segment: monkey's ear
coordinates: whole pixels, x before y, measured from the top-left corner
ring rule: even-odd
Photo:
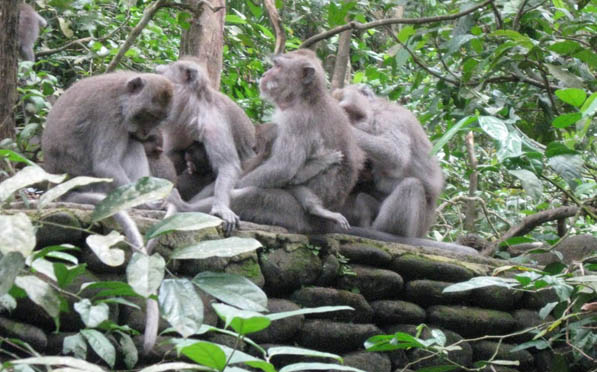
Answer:
[[[126,85],[128,92],[132,94],[138,92],[144,87],[145,83],[144,79],[138,76],[132,78],[127,81]]]
[[[314,80],[315,72],[315,68],[312,66],[308,65],[303,67],[303,83],[306,84],[311,84]]]

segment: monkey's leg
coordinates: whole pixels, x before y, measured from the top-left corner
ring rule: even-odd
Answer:
[[[350,228],[350,225],[348,221],[341,213],[333,212],[323,207],[321,199],[314,194],[311,189],[305,186],[295,186],[289,190],[294,196],[305,210],[311,214],[330,220],[338,224],[341,228],[346,229]]]
[[[231,207],[239,216],[243,220],[263,224],[282,226],[294,232],[312,232],[316,230],[311,224],[309,217],[303,208],[292,194],[285,190],[279,189],[268,189],[252,187],[231,190]],[[214,198],[210,197],[196,202],[192,204],[192,210],[206,213],[210,211]]]
[[[330,167],[341,162],[343,158],[343,153],[340,151],[330,151],[308,159],[304,167],[299,170],[290,182],[293,185],[300,185],[305,183],[314,177],[325,171]]]
[[[404,179],[382,203],[378,214],[372,226],[376,230],[383,231],[406,237],[420,237],[424,235],[428,227],[426,224],[427,205],[424,187],[420,180],[411,177]]]
[[[358,226],[365,227],[370,227],[373,221],[379,212],[381,204],[377,199],[370,195],[366,193],[360,193],[355,197],[354,207],[358,216]]]

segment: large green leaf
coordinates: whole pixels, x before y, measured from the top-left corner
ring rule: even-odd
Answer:
[[[26,292],[30,300],[44,309],[52,318],[56,318],[59,314],[61,301],[55,290],[47,283],[41,279],[35,276],[30,275],[28,276],[17,276],[15,280],[15,284]]]
[[[218,226],[222,224],[222,220],[218,218],[208,214],[196,212],[192,212],[188,213],[178,213],[159,222],[152,226],[146,233],[145,238],[148,240],[171,231],[188,231],[199,230]]]
[[[0,183],[0,202],[2,202],[9,198],[14,192],[27,186],[35,184],[44,181],[49,181],[53,183],[61,183],[66,177],[66,175],[53,175],[46,172],[40,167],[35,165],[31,165],[24,168],[13,176]]]
[[[85,360],[87,356],[87,344],[83,336],[79,333],[65,337],[63,343],[62,354],[72,354],[79,359]]]
[[[20,154],[17,153],[11,150],[5,149],[0,149],[0,158],[4,159],[5,158],[13,162],[15,162],[24,163],[29,165],[36,166],[36,164],[31,161]]]
[[[127,277],[127,281],[135,291],[135,292],[144,297],[148,297],[151,295],[156,293],[161,284],[165,274],[165,260],[160,255],[156,253],[151,256],[142,253],[136,252],[131,258],[126,270]]]
[[[541,182],[536,175],[532,172],[524,169],[518,170],[508,170],[508,172],[516,177],[520,180],[525,191],[534,199],[538,201],[543,197],[543,186]]]
[[[508,138],[509,131],[503,121],[495,117],[491,116],[479,116],[478,119],[479,124],[485,133],[494,139],[501,142],[505,142]]]
[[[144,204],[150,202],[166,198],[171,192],[173,185],[170,181],[164,179],[149,177],[143,177],[136,182],[131,184],[121,186],[109,193],[105,199],[96,206],[92,216],[92,221],[95,222],[111,216],[120,211]]]
[[[553,157],[549,158],[548,165],[561,177],[569,184],[573,190],[578,184],[577,180],[581,178],[581,173],[583,165],[583,161],[581,157],[577,155],[558,155]]]
[[[109,309],[108,305],[104,303],[100,303],[94,306],[89,299],[83,297],[83,299],[75,303],[74,306],[75,311],[79,314],[85,325],[89,328],[95,328],[99,326],[103,321],[108,320],[109,314]]]
[[[104,264],[114,267],[122,265],[125,260],[125,252],[121,249],[111,249],[112,246],[120,242],[124,242],[124,236],[114,230],[107,235],[96,235],[98,234],[91,235],[86,238],[86,242],[89,247]]]
[[[162,282],[159,292],[158,300],[162,315],[174,328],[179,333],[185,338],[197,333],[203,321],[203,303],[190,280],[182,278],[183,279],[167,279]]]
[[[36,244],[36,238],[33,226],[29,218],[26,214],[20,212],[13,215],[0,215],[0,230],[2,233],[2,239],[0,239],[0,253],[5,254],[12,251],[19,252],[25,257],[31,255]]]
[[[563,129],[568,127],[574,124],[579,120],[582,118],[582,114],[580,112],[576,112],[574,113],[567,113],[560,115],[553,120],[552,125],[557,128]]]
[[[203,259],[211,257],[231,257],[256,250],[262,246],[260,242],[252,238],[247,238],[229,237],[231,238],[204,241],[188,246],[176,249],[172,254],[170,258],[173,259]]]
[[[225,273],[203,272],[193,277],[193,283],[207,293],[224,302],[244,310],[263,312],[267,312],[267,296],[259,287],[248,279],[240,275]]]
[[[477,120],[477,116],[469,116],[462,119],[457,123],[450,128],[439,140],[435,143],[431,152],[434,155],[438,153],[440,149],[442,149],[444,145],[450,141],[452,137],[458,133],[461,130],[467,127],[472,123]]]
[[[53,201],[65,194],[72,189],[80,186],[84,186],[90,184],[102,182],[111,182],[112,180],[108,178],[98,178],[92,177],[80,176],[67,181],[56,186],[50,189],[43,194],[39,199],[38,208],[43,208]]]
[[[218,345],[207,342],[197,342],[180,350],[181,353],[190,359],[199,364],[217,369],[218,371],[222,371],[226,365],[227,356]]]
[[[567,103],[576,107],[580,107],[586,99],[586,93],[583,89],[573,88],[568,88],[566,89],[559,89],[555,91],[556,96],[560,98],[563,101]]]
[[[271,324],[271,321],[265,316],[257,312],[242,310],[220,303],[216,303],[211,305],[216,312],[225,323],[225,327],[229,326],[236,332],[241,335],[246,335],[252,333],[257,332],[266,328]]]
[[[79,332],[85,337],[85,338],[89,344],[96,354],[102,358],[111,368],[113,368],[116,360],[116,349],[104,335],[98,331],[93,329],[84,329]]]
[[[20,271],[25,265],[25,259],[20,252],[9,252],[4,255],[0,255],[0,296],[6,295],[11,288],[13,284],[16,277]]]
[[[464,291],[491,286],[496,286],[510,288],[516,287],[519,283],[514,279],[509,278],[493,277],[481,276],[479,277],[475,277],[465,282],[456,283],[445,288],[442,292],[445,293],[457,292]]]

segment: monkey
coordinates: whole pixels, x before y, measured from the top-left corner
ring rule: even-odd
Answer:
[[[351,132],[347,115],[327,91],[325,77],[320,61],[311,50],[297,50],[273,58],[273,65],[260,80],[261,96],[275,104],[273,119],[277,127],[277,134],[272,144],[270,156],[240,179],[232,193],[232,207],[244,220],[282,226],[296,232],[319,232],[327,230],[327,220],[345,218],[333,210],[341,206],[357,180],[357,176],[364,160],[364,156]],[[342,153],[342,159],[319,173],[309,174],[310,178],[293,183],[299,172],[308,167],[310,160],[325,157],[336,150]],[[194,205],[200,210],[210,203],[211,197]]]
[[[202,143],[195,142],[185,150],[184,157],[186,166],[185,170],[177,176],[177,187],[181,195],[184,200],[190,200],[201,191],[208,186],[213,188],[213,184],[216,178],[216,174],[210,164],[205,147]]]
[[[159,128],[152,131],[146,138],[140,138],[135,134],[133,136],[143,143],[144,148],[148,161],[149,169],[151,176],[166,179],[170,181],[174,184],[177,184],[177,177],[174,165],[170,159],[163,153],[163,134]]]
[[[170,124],[164,130],[164,150],[173,160],[178,171],[180,168],[180,163],[184,161],[184,150],[195,142],[199,142],[204,145],[211,166],[216,174],[213,201],[209,212],[223,219],[225,223],[225,231],[229,232],[238,225],[239,218],[230,208],[230,193],[241,173],[241,162],[255,155],[253,148],[255,144],[255,127],[242,109],[228,97],[211,87],[204,68],[198,60],[192,57],[183,57],[179,61],[157,67],[155,71],[174,83],[175,89],[173,100],[173,115],[169,120]]]
[[[33,46],[39,35],[40,29],[46,26],[47,24],[46,20],[37,13],[31,6],[23,2],[19,2],[19,22],[18,31],[19,51],[21,59],[28,61],[35,61],[35,55],[33,50]]]
[[[371,164],[371,173],[375,189],[372,194],[362,193],[356,196],[357,209],[365,213],[359,222],[360,226],[367,227],[405,237],[423,237],[433,222],[436,202],[443,187],[443,175],[437,159],[431,155],[432,145],[419,122],[413,114],[402,106],[376,96],[368,87],[352,85],[332,92],[347,113],[353,125],[352,130],[360,147],[364,150]]]
[[[116,187],[124,185],[150,175],[149,163],[143,145],[137,138],[147,138],[154,129],[165,123],[171,112],[174,86],[168,79],[156,74],[121,71],[82,79],[66,90],[54,104],[48,115],[42,138],[42,150],[44,154],[44,168],[51,173],[68,173],[74,176],[91,176],[113,178],[113,183],[93,184],[67,194],[65,200],[74,202],[97,204],[110,191]],[[149,352],[155,343],[159,313],[155,300],[148,298],[144,351]],[[119,212],[115,217],[122,227],[129,241],[138,249],[144,249],[143,239],[136,225],[125,212]],[[166,215],[172,214],[175,203],[177,208],[183,203],[175,189],[168,199],[170,203]],[[151,240],[144,252],[151,255]]]

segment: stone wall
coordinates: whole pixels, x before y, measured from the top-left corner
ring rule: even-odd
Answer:
[[[374,335],[399,331],[414,334],[416,325],[423,323],[444,330],[449,344],[466,338],[478,340],[460,342],[461,350],[450,352],[451,358],[466,366],[491,357],[498,346],[497,340],[482,336],[510,334],[541,322],[537,310],[550,299],[545,296],[517,292],[495,287],[445,294],[441,291],[448,285],[482,275],[490,275],[494,268],[507,262],[476,256],[458,255],[441,251],[390,243],[385,243],[338,234],[307,236],[286,233],[283,229],[243,223],[236,236],[256,238],[264,245],[256,252],[231,258],[214,258],[203,260],[169,261],[169,269],[178,275],[191,277],[205,270],[242,274],[264,289],[269,298],[269,310],[273,312],[328,305],[348,305],[356,310],[299,316],[273,322],[269,328],[250,337],[262,345],[295,345],[341,354],[347,364],[371,372],[393,372],[426,355],[420,350],[403,350],[384,353],[370,353],[363,351],[363,341]],[[18,310],[10,314],[0,314],[0,335],[22,338],[44,354],[59,354],[64,337],[72,334],[83,326],[76,313],[63,314],[59,333],[52,333],[56,326],[46,313],[28,300],[19,300]],[[112,268],[102,265],[84,245],[85,234],[78,230],[59,228],[54,224],[41,225],[37,233],[38,247],[67,242],[83,248],[80,259],[88,263],[89,272],[70,287],[78,290],[81,283],[96,280],[124,280],[124,267]],[[519,367],[497,369],[501,371],[550,371],[550,353],[544,352],[533,354],[528,351],[508,352],[515,344],[529,340],[531,335],[525,334],[506,339],[501,345],[497,358],[520,361]],[[219,229],[208,229],[198,232],[174,232],[161,237],[159,251],[166,258],[173,249],[203,239],[222,238]],[[89,223],[90,210],[57,208],[41,211],[37,218],[46,221],[80,227]],[[127,324],[138,330],[144,330],[143,314],[131,307],[112,305],[112,319],[120,324]],[[136,218],[141,228],[146,228],[160,215],[154,212]],[[205,323],[214,325],[218,322],[216,314],[206,305]],[[414,369],[437,364],[437,358],[427,358],[408,368]],[[160,345],[154,361],[174,354],[165,347]],[[226,336],[216,335],[208,339],[225,344],[231,342]],[[109,220],[106,226],[98,226],[99,233],[112,227]],[[284,365],[290,359],[273,359],[274,363]],[[216,301],[207,295],[200,294],[206,303]],[[430,331],[424,331],[422,337],[426,337]],[[81,296],[93,295],[84,291]]]

